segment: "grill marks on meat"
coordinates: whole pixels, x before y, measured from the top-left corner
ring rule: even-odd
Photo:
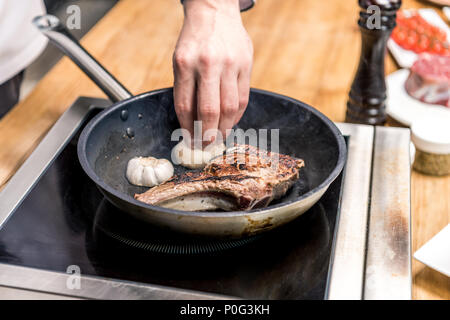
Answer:
[[[233,148],[229,149],[222,155],[211,160],[201,172],[189,172],[174,177],[170,180],[143,193],[134,195],[136,199],[149,204],[186,211],[201,211],[222,209],[226,211],[251,209],[265,207],[273,200],[282,197],[299,177],[299,171],[304,165],[304,161],[285,155],[263,151],[248,145],[238,145]]]

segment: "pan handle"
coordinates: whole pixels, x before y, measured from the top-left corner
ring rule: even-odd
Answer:
[[[92,79],[113,102],[117,102],[132,97],[132,94],[123,86],[81,46],[74,36],[67,30],[57,17],[50,15],[42,15],[34,18],[33,23],[43,34],[49,38],[52,43],[62,51]]]

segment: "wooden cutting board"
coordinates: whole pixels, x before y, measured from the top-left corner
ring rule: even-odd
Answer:
[[[426,0],[429,2],[439,5],[446,6],[450,6],[450,0]]]

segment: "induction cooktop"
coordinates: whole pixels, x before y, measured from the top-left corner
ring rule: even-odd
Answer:
[[[26,187],[18,187],[14,190],[9,185],[0,196],[0,202],[10,209],[5,216],[0,209],[0,270],[0,285],[24,287],[29,289],[88,298],[214,298],[220,297],[254,299],[325,299],[334,297],[354,286],[355,296],[361,298],[366,250],[366,230],[355,230],[353,236],[342,233],[352,225],[357,228],[361,218],[348,216],[349,204],[347,188],[348,170],[344,171],[333,183],[318,203],[307,212],[287,225],[253,238],[236,241],[199,241],[158,229],[135,219],[111,205],[83,171],[78,161],[76,149],[79,134],[84,126],[106,104],[103,100],[83,98],[77,101],[61,119],[49,134],[53,139],[46,138],[31,157],[30,163],[42,162],[40,167],[24,164],[25,169],[15,175],[16,180],[24,181],[24,177],[30,177]],[[346,262],[341,259],[353,252],[343,251],[342,246],[349,236],[358,241],[360,235],[363,249],[358,252],[358,244],[354,245],[353,258],[347,259],[347,263],[358,260],[359,274],[348,275],[340,271]],[[65,281],[76,272],[82,280],[80,288],[71,288]],[[349,275],[355,277],[345,290],[337,284]],[[39,155],[39,148],[49,151],[53,143],[53,152]],[[349,144],[357,138],[348,133],[346,139]],[[347,272],[356,266],[349,264]],[[350,163],[354,154],[349,152]],[[11,189],[18,195],[14,199]],[[22,279],[31,279],[28,284]],[[59,131],[58,140],[54,132]],[[347,216],[341,217],[342,210]]]

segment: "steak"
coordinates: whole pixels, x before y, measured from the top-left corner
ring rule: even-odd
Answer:
[[[170,180],[143,193],[134,195],[137,200],[153,205],[187,211],[207,211],[220,209],[225,211],[244,210],[266,207],[272,200],[282,197],[299,177],[299,171],[304,165],[304,160],[276,153],[264,151],[249,145],[238,145],[227,150],[221,155],[211,160],[202,171],[190,172],[175,176]]]
[[[450,57],[446,56],[440,56],[428,54],[422,54],[419,58],[413,65],[409,76],[405,83],[405,88],[409,95],[423,102],[431,104],[439,104],[450,108]]]

